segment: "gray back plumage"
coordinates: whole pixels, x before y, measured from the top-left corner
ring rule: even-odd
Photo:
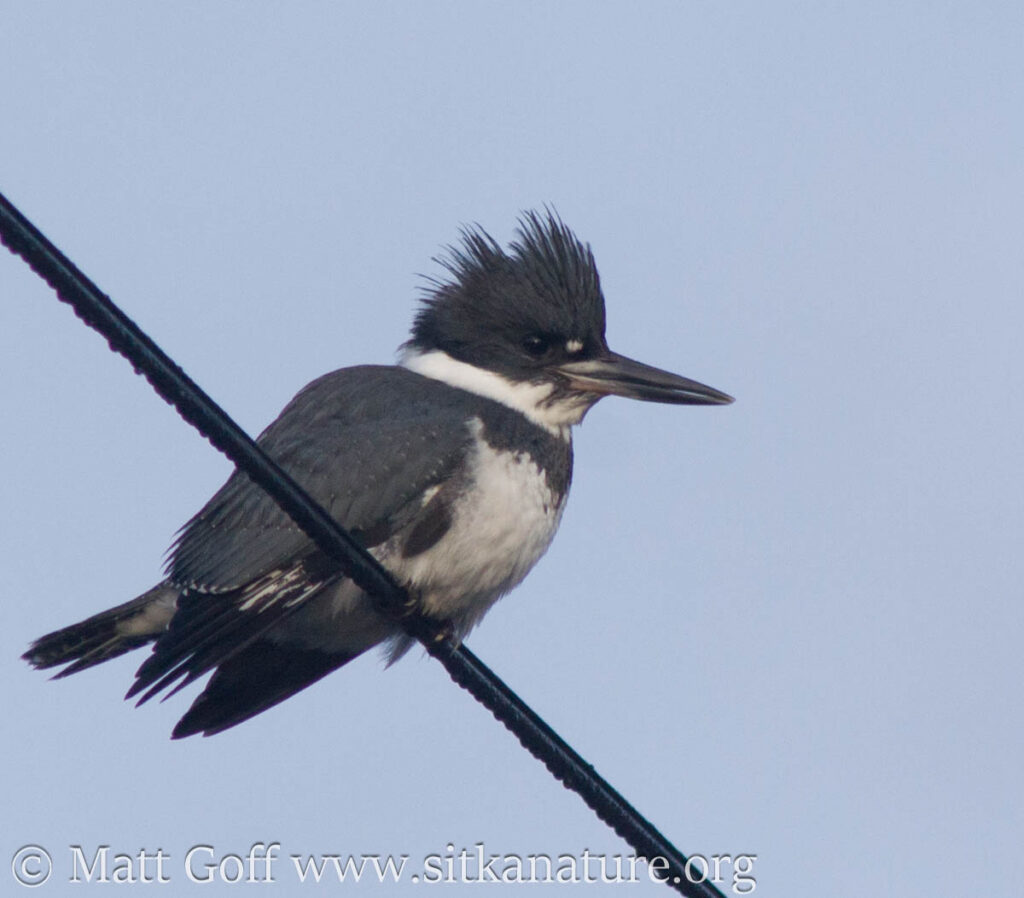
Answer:
[[[571,477],[571,448],[507,407],[397,367],[362,366],[337,370],[314,381],[300,392],[258,439],[259,444],[343,526],[368,548],[383,542],[418,513],[423,492],[455,478],[472,445],[473,435],[467,423],[474,416],[484,421],[483,436],[497,448],[510,448],[513,438],[546,469],[552,490],[563,494]],[[167,574],[174,583],[210,592],[234,589],[315,550],[311,541],[248,476],[236,472],[179,534],[171,550]]]

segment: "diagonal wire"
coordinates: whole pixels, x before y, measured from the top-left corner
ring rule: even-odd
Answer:
[[[499,678],[465,646],[456,645],[437,622],[410,610],[409,596],[380,565],[285,472],[260,449],[253,440],[138,327],[0,193],[0,240],[29,265],[84,322],[104,336],[112,349],[122,355],[180,415],[272,497],[348,577],[373,597],[379,611],[400,622],[447,670],[452,679],[484,705],[566,787],[578,793],[588,806],[642,857],[666,861],[658,866],[664,882],[689,898],[723,898],[722,893],[661,834]]]

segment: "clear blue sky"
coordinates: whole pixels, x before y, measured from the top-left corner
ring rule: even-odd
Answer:
[[[523,3],[65,4],[9,5],[0,39],[0,187],[253,434],[314,375],[348,364],[393,360],[434,254],[474,220],[506,241],[519,211],[551,202],[595,251],[609,304],[609,342],[621,352],[712,384],[738,397],[729,409],[672,408],[606,399],[577,433],[575,484],[560,534],[540,566],[468,639],[471,646],[687,854],[755,854],[759,894],[793,896],[930,895],[1011,892],[1024,831],[1024,604],[1024,431],[1021,420],[1024,263],[1024,14],[1018,4]],[[54,852],[55,879],[36,894],[63,894],[71,845],[168,852],[175,894],[228,894],[228,887],[189,885],[179,866],[188,847],[207,842],[223,855],[275,840],[288,853],[444,854],[447,844],[509,854],[629,851],[420,652],[389,670],[368,656],[272,711],[220,737],[169,741],[188,696],[136,710],[123,701],[138,655],[56,684],[18,660],[31,638],[138,594],[158,579],[171,537],[231,470],[14,257],[0,256],[0,381],[4,596],[0,637],[4,760],[0,884],[16,849],[31,841]],[[586,894],[670,894],[648,885],[587,887]],[[275,895],[302,891],[281,870]],[[410,883],[365,893],[415,892]]]

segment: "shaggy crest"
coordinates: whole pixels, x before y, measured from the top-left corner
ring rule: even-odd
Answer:
[[[603,345],[605,321],[604,301],[593,253],[550,209],[542,214],[532,210],[521,215],[514,240],[506,251],[480,226],[463,228],[461,245],[448,247],[446,254],[435,259],[449,274],[450,278],[429,278],[422,304],[413,325],[408,347],[432,346],[444,349],[455,357],[472,361],[470,347],[488,346],[485,334],[520,330],[524,335],[540,333],[561,338],[577,338]]]

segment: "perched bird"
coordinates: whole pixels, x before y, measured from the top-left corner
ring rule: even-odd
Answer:
[[[405,587],[424,613],[446,623],[461,639],[500,597],[517,585],[547,549],[560,522],[572,475],[571,427],[605,394],[672,404],[726,404],[732,397],[701,384],[612,353],[605,340],[605,304],[592,252],[552,213],[526,213],[507,251],[478,228],[464,230],[462,243],[440,260],[448,275],[430,282],[397,366],[360,366],[333,371],[306,385],[258,439],[260,446],[285,469]],[[153,642],[128,694],[143,701],[173,686],[172,692],[212,670],[213,676],[173,731],[173,738],[224,731],[280,702],[380,643],[395,661],[412,642],[397,623],[375,611],[367,595],[345,577],[259,487],[237,471],[175,538],[163,581],[135,599],[36,640],[24,657],[39,669],[67,663],[62,677]]]

